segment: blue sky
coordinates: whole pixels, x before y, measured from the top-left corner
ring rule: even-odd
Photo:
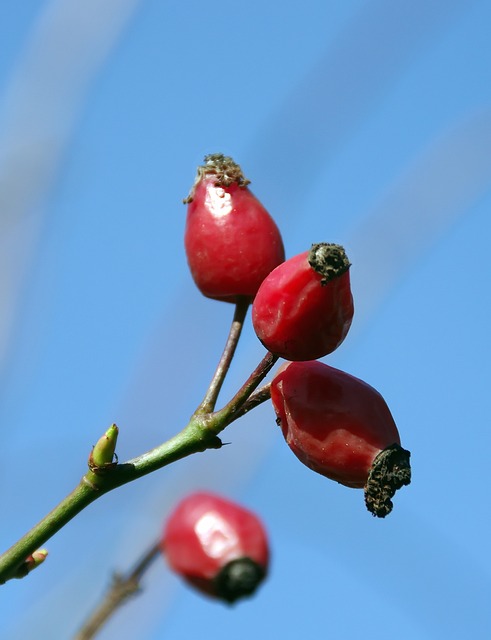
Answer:
[[[489,28],[491,5],[484,0],[336,1],[230,3],[224,8],[198,3],[116,0],[106,2],[33,1],[4,3],[0,11],[0,140],[1,262],[0,386],[2,549],[10,545],[72,489],[82,475],[90,447],[112,421],[120,425],[119,456],[123,461],[156,445],[181,428],[200,400],[220,354],[232,314],[232,306],[201,298],[187,271],[182,239],[186,211],[181,202],[194,178],[195,168],[205,154],[221,150],[241,163],[253,189],[280,225],[288,256],[323,240],[343,243],[351,259],[356,316],[348,340],[326,361],[367,381],[383,393],[398,424],[404,446],[412,451],[413,484],[396,495],[394,512],[382,522],[365,512],[362,493],[334,484],[302,467],[283,443],[270,406],[262,406],[225,432],[231,446],[186,460],[100,499],[50,541],[48,562],[27,579],[6,584],[0,604],[0,639],[69,639],[102,592],[113,570],[125,570],[158,535],[167,511],[186,491],[208,487],[259,511],[270,532],[273,556],[270,578],[255,598],[230,609],[200,597],[169,573],[164,562],[156,563],[144,581],[145,592],[117,614],[99,638],[186,639],[200,635],[222,638],[325,636],[346,640],[368,637],[405,640],[490,636],[489,590],[491,586],[490,511],[486,472],[491,444],[489,425],[489,239],[491,232],[491,101]],[[223,396],[233,392],[263,355],[263,350],[247,324]]]

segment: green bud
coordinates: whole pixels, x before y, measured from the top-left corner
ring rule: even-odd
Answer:
[[[32,554],[27,557],[22,563],[11,577],[14,578],[20,579],[26,576],[37,567],[44,562],[49,552],[45,549],[39,549]]]
[[[45,549],[39,549],[26,559],[26,562],[28,566],[29,571],[31,571],[43,563],[48,555],[48,551]]]
[[[113,465],[113,460],[115,456],[115,451],[119,430],[116,424],[112,424],[105,433],[99,440],[93,448],[88,460],[89,468],[94,471],[101,468],[106,468]]]

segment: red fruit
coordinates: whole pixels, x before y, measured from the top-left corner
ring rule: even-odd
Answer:
[[[205,164],[198,168],[196,181],[189,196],[185,201],[188,205],[185,235],[185,248],[190,269],[194,280],[200,291],[209,298],[234,302],[241,296],[253,298],[266,275],[284,260],[284,249],[280,232],[270,215],[248,188],[249,181],[245,179],[239,166],[232,159],[221,154],[213,154],[205,157]]]
[[[392,498],[396,490],[410,482],[409,452],[401,448],[399,434],[391,413],[383,397],[373,388],[364,382],[344,372],[317,361],[287,363],[281,367],[271,383],[271,399],[286,442],[300,461],[313,470],[348,487],[365,488],[365,499],[367,507],[375,516],[384,517],[392,510]]]
[[[287,360],[300,361],[317,359],[334,351],[345,338],[350,327],[354,311],[350,285],[349,270],[350,264],[343,248],[335,244],[321,243],[312,245],[311,250],[298,255],[279,265],[265,278],[258,291],[253,304],[252,319],[256,334],[266,348],[274,354]]]
[[[250,511],[232,502],[210,493],[200,492],[191,495],[183,500],[171,514],[165,526],[160,545],[172,569],[197,589],[206,594],[232,603],[241,598],[252,595],[265,577],[268,569],[269,555],[267,535],[261,521]]]

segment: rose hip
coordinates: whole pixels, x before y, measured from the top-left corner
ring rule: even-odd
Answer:
[[[191,495],[180,502],[167,520],[161,540],[161,549],[172,569],[198,590],[210,596],[232,603],[241,598],[252,595],[266,576],[269,562],[269,553],[267,535],[263,525],[256,515],[235,503],[213,494],[205,492],[199,492]]]
[[[199,168],[195,184],[185,202],[188,206],[185,234],[185,249],[192,276],[202,294],[213,299],[236,302],[239,297],[253,298],[263,280],[271,270],[284,260],[284,248],[280,233],[274,221],[264,207],[248,188],[249,181],[244,176],[240,167],[229,157],[219,154],[205,156],[205,164]]]
[[[384,398],[370,385],[344,372],[317,361],[287,363],[279,369],[271,384],[271,398],[284,438],[295,455],[309,468],[329,478],[349,487],[365,489],[365,499],[368,510],[378,517],[385,517],[392,509],[392,498],[396,490],[410,482],[409,452],[401,448],[399,432]]]
[[[350,327],[354,311],[350,285],[349,270],[350,264],[343,247],[335,244],[321,243],[312,246],[311,250],[291,258],[274,269],[263,281],[253,302],[252,319],[257,336],[269,351],[287,360],[300,361],[317,359],[331,353],[342,343]]]

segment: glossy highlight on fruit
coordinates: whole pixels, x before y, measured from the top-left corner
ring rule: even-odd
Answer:
[[[194,587],[203,593],[230,603],[253,594],[267,574],[269,562],[269,549],[267,535],[262,522],[254,513],[235,503],[209,492],[197,492],[182,500],[171,514],[166,522],[161,540],[161,549],[172,569]]]
[[[240,167],[229,157],[222,154],[212,154],[205,157],[205,164],[199,167],[197,177],[189,196],[184,202],[188,204],[185,234],[185,249],[192,276],[202,294],[210,298],[236,303],[239,297],[253,298],[265,277],[284,260],[284,248],[280,232],[268,212],[248,188],[249,181],[243,175]]]
[[[398,430],[391,413],[383,397],[370,385],[344,372],[317,361],[287,363],[279,369],[271,383],[271,400],[285,440],[297,458],[312,470],[349,487],[365,489],[365,501],[370,512],[379,517],[385,517],[392,509],[391,499],[397,489],[410,483],[409,451],[402,449]]]
[[[350,263],[342,246],[329,243],[313,244],[311,249],[286,261],[273,270],[262,283],[253,304],[252,315],[253,326],[259,339],[267,349],[277,356],[294,361],[302,361],[320,358],[332,352],[342,343],[350,328],[354,312],[349,273]]]

